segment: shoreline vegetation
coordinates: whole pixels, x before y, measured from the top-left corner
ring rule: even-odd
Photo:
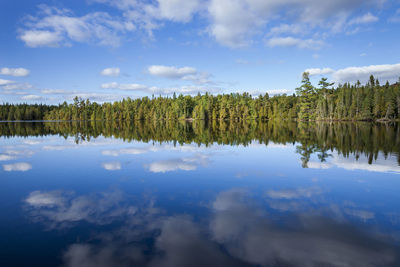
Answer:
[[[248,93],[237,93],[214,95],[206,94],[194,96],[174,94],[170,97],[144,97],[136,99],[127,98],[113,103],[106,102],[101,104],[75,97],[74,102],[69,104],[65,102],[58,105],[34,104],[13,104],[5,103],[0,106],[0,121],[138,121],[179,120],[194,121],[198,120],[213,121],[266,121],[270,120],[307,121],[378,121],[398,121],[400,117],[400,81],[394,84],[387,82],[383,85],[371,75],[369,80],[364,86],[359,82],[352,85],[348,83],[340,84],[336,87],[325,78],[320,79],[318,86],[312,85],[308,73],[303,73],[301,84],[296,90],[296,94],[288,95],[277,95],[270,97],[268,93],[254,97]]]
[[[325,162],[335,150],[344,157],[367,158],[370,165],[379,158],[395,157],[400,165],[400,123],[392,123],[349,122],[325,123],[282,121],[241,121],[237,122],[227,121],[195,121],[191,122],[179,121],[139,121],[135,123],[112,121],[75,121],[73,122],[34,122],[18,123],[12,122],[0,123],[0,137],[4,138],[19,137],[41,137],[53,135],[67,139],[71,138],[77,144],[101,137],[120,139],[126,142],[141,141],[139,142],[176,145],[191,144],[210,146],[215,144],[236,146],[261,145],[267,146],[272,143],[278,145],[296,145],[296,151],[300,156],[302,166],[306,168],[312,154],[316,154],[320,161]]]

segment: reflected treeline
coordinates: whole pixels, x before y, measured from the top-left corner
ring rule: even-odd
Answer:
[[[208,123],[204,121],[184,122],[165,121],[125,123],[98,121],[74,121],[70,122],[41,122],[19,123],[14,122],[0,123],[0,137],[60,135],[65,138],[75,138],[75,142],[88,141],[92,138],[102,137],[114,137],[128,142],[132,141],[151,142],[172,142],[176,144],[194,143],[207,146],[215,143],[226,145],[247,145],[258,143],[267,145],[271,142],[281,144],[297,144],[297,151],[301,156],[303,167],[306,167],[311,155],[316,153],[322,163],[330,156],[331,151],[335,150],[345,157],[353,155],[356,159],[362,155],[367,157],[370,164],[376,159],[381,151],[385,158],[391,154],[396,155],[400,164],[400,129],[398,123],[370,123],[366,122],[348,123],[329,123],[321,122],[315,123],[277,122],[244,122],[215,121]]]

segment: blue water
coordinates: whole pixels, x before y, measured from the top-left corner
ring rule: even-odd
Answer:
[[[313,153],[305,169],[296,150],[299,143],[280,144],[271,142],[266,145],[254,141],[248,146],[180,144],[133,141],[129,142],[114,138],[99,137],[76,144],[74,138],[64,138],[56,135],[38,137],[0,137],[0,266],[266,266],[399,266],[400,214],[400,167],[395,154],[385,156],[380,151],[376,160],[369,164],[366,156],[361,154],[357,161],[354,155],[344,156],[335,150],[329,152],[330,156],[323,163]]]

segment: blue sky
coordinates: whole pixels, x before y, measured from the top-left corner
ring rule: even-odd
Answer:
[[[1,102],[56,103],[70,101],[76,95],[99,102],[117,100],[127,96],[134,98],[149,95],[167,95],[172,93],[195,94],[199,92],[223,93],[248,91],[254,94],[267,92],[271,94],[292,93],[299,84],[302,71],[308,70],[315,81],[326,76],[337,83],[363,81],[372,73],[382,81],[396,82],[400,76],[400,1],[396,0],[227,0],[156,0],[152,1],[126,0],[47,1],[43,0],[6,0],[0,2],[0,90]]]

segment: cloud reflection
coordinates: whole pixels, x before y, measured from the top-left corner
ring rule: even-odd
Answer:
[[[179,158],[154,162],[146,166],[150,172],[158,173],[162,173],[179,170],[190,171],[196,170],[199,166],[206,166],[209,162],[209,160],[207,156],[202,154],[197,154],[196,156],[190,157]]]
[[[26,205],[25,208],[33,220],[43,222],[48,228],[61,228],[73,226],[73,222],[85,221],[96,224],[106,224],[125,215],[134,214],[137,208],[124,203],[123,193],[119,191],[103,192],[102,193],[76,196],[74,192],[58,191],[33,191],[28,195],[24,201]]]
[[[353,171],[354,170],[363,170],[373,172],[379,172],[383,173],[387,172],[396,173],[400,174],[400,167],[397,162],[396,158],[392,156],[386,157],[388,158],[382,156],[378,158],[371,163],[372,164],[368,163],[368,157],[360,155],[358,159],[353,155],[350,155],[346,157],[336,154],[334,154],[332,160],[329,162],[308,162],[308,168],[319,169],[327,169],[335,167]]]
[[[18,162],[20,163],[7,164],[3,165],[3,170],[8,172],[15,171],[19,171],[23,172],[28,171],[32,169],[32,165],[28,163],[24,162]]]
[[[384,241],[383,237],[360,231],[350,225],[327,218],[307,215],[276,218],[266,213],[245,190],[231,190],[218,194],[210,207],[211,216],[198,221],[187,215],[176,215],[166,216],[152,205],[140,209],[126,220],[123,226],[110,232],[100,234],[87,243],[72,244],[66,251],[63,257],[65,266],[191,266],[328,266],[398,266],[399,260],[398,248]],[[153,241],[149,242],[150,237]]]
[[[369,236],[348,225],[325,218],[309,216],[291,217],[287,220],[275,225],[260,208],[248,204],[244,192],[234,190],[220,194],[213,205],[215,215],[210,225],[216,241],[223,244],[232,256],[239,258],[246,262],[263,266],[394,266],[399,263],[398,252],[394,248],[375,237]]]
[[[121,168],[121,163],[119,162],[105,162],[107,163],[102,163],[102,167],[106,170],[111,171],[120,170]]]

